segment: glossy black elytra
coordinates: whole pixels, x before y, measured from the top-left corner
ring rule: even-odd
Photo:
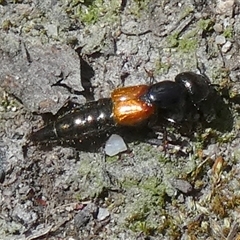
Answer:
[[[120,126],[137,127],[147,126],[151,128],[163,124],[163,121],[178,124],[185,122],[194,122],[202,120],[210,121],[215,118],[214,106],[209,105],[211,98],[212,87],[209,81],[205,76],[191,72],[184,72],[177,75],[174,81],[164,81],[149,85],[140,85],[115,89],[111,94],[111,98],[101,99],[97,101],[90,102],[84,105],[80,105],[74,108],[66,114],[60,117],[55,121],[38,130],[30,135],[30,140],[34,142],[57,140],[77,140],[81,141],[87,138],[95,137],[97,135],[112,131],[115,128]]]

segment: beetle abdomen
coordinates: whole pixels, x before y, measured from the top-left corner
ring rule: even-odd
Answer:
[[[30,139],[31,141],[36,142],[56,140],[60,140],[62,139],[67,140],[80,139],[91,136],[98,135],[106,131],[115,126],[112,116],[112,102],[110,98],[106,98],[98,101],[90,102],[84,105],[80,105],[79,107],[74,109],[69,113],[61,117],[55,121],[46,126],[31,134]]]

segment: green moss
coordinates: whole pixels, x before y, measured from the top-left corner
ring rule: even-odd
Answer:
[[[154,234],[158,226],[156,224],[147,222],[145,221],[137,221],[133,224],[132,224],[130,229],[133,231],[138,232],[140,232],[147,236],[155,235]]]
[[[74,18],[87,25],[94,24],[100,20],[101,18],[103,22],[114,22],[118,20],[119,19],[119,15],[121,3],[119,1],[115,0],[108,2],[110,1],[102,0],[82,0],[78,1],[76,0],[74,1],[69,1],[67,5],[65,10],[66,12],[70,17],[70,18]]]
[[[102,9],[101,6],[103,3],[103,1],[101,0],[96,1],[96,0],[90,5],[88,5],[88,7],[84,9],[83,8],[79,8],[79,12],[78,13],[81,21],[88,24],[93,24],[97,22],[101,14]]]
[[[4,20],[2,23],[2,28],[4,31],[8,31],[13,25],[11,21],[9,20]]]
[[[76,175],[73,175],[70,179],[69,177],[69,182],[79,182],[81,188],[79,192],[78,194],[77,192],[76,198],[84,199],[89,198],[95,197],[102,193],[103,189],[107,187],[107,184],[103,176],[101,168],[100,168],[98,163],[94,161],[92,161],[87,157],[82,159],[81,160],[81,165],[78,171],[80,173]]]
[[[137,186],[141,193],[139,198],[136,198],[135,202],[132,205],[131,209],[129,212],[128,217],[124,220],[126,221],[125,225],[130,229],[135,232],[141,232],[145,235],[154,235],[159,226],[158,220],[151,218],[156,214],[160,216],[161,215],[165,205],[165,187],[160,178],[154,177],[150,177],[142,180]]]
[[[21,106],[19,102],[17,102],[17,100],[13,98],[9,97],[9,95],[1,89],[0,90],[2,90],[2,93],[0,97],[0,106],[6,111],[14,111],[20,106]]]
[[[217,139],[217,142],[221,144],[222,143],[230,143],[234,140],[236,136],[235,137],[234,133],[230,132],[231,133],[220,134]]]
[[[204,149],[207,145],[213,141],[219,144],[231,143],[234,138],[236,137],[234,133],[232,132],[223,132],[225,131],[224,128],[228,128],[229,123],[222,121],[222,119],[220,115],[218,120],[218,118],[211,124],[213,125],[214,124],[214,128],[210,128],[205,129],[205,131],[201,133],[196,135],[196,139],[195,146],[196,149]],[[218,130],[214,129],[215,127],[216,129],[218,125],[224,129]],[[225,124],[226,126],[226,127],[224,126]]]
[[[227,27],[226,27],[223,33],[223,36],[225,36],[225,38],[232,39],[234,34],[233,29],[233,27],[231,26]]]
[[[84,4],[86,6],[91,6],[95,0],[73,0],[76,2],[80,2]]]
[[[7,108],[11,105],[9,101],[7,100],[9,99],[1,99],[0,105],[6,110],[7,110]]]
[[[5,239],[10,239],[13,238],[11,239],[15,238],[10,236],[13,234],[15,235],[19,235],[19,232],[23,231],[24,228],[23,225],[14,221],[9,221],[7,222],[1,219],[0,222],[0,227],[1,225],[0,232],[0,233],[2,237],[0,238]]]
[[[179,34],[178,32],[174,32],[174,33],[170,35],[167,37],[167,41],[169,45],[169,47],[178,47],[179,43]]]
[[[74,198],[75,198],[77,202],[81,202],[83,199],[80,193],[81,192],[79,192],[75,194]]]
[[[211,32],[213,29],[214,22],[210,19],[202,19],[198,21],[197,25],[193,26],[193,28],[189,31],[183,34],[181,31],[181,35],[178,31],[173,32],[167,39],[167,40],[169,47],[174,48],[175,48],[180,52],[186,53],[195,52],[197,48],[198,40],[198,32],[200,31]]]
[[[145,235],[153,235],[156,230],[158,226],[156,222],[152,219],[149,219],[148,216],[151,210],[151,205],[150,207],[149,202],[144,199],[140,199],[142,200],[136,201],[136,203],[135,208],[131,211],[130,212],[128,216],[125,220],[126,221],[125,226],[135,232],[140,232],[144,234]]]
[[[163,164],[167,163],[168,161],[169,163],[169,158],[167,158],[163,155],[165,154],[161,155],[158,155],[158,161]]]
[[[132,210],[129,214],[129,215],[126,219],[127,223],[129,223],[131,224],[135,222],[144,221],[148,215],[150,209],[149,208],[148,204],[144,203],[142,202],[144,201],[137,201],[135,208],[135,209]]]
[[[186,53],[191,52],[196,50],[198,41],[197,38],[193,37],[185,36],[185,37],[179,40],[179,48],[181,51]]]
[[[156,177],[151,177],[147,179],[143,181],[142,181],[139,187],[150,193],[148,194],[154,195],[158,195],[158,196],[162,195],[162,192],[166,192],[163,190],[165,190],[163,186],[162,188],[161,181],[161,180]]]
[[[167,40],[169,45],[169,47],[173,48],[177,48],[178,51],[186,53],[191,52],[196,50],[198,41],[196,35],[196,31],[194,30],[186,34],[182,37],[180,37],[178,32],[176,32],[169,36]]]
[[[167,214],[165,214],[162,216],[162,220],[158,227],[157,232],[165,235],[167,231],[169,233],[167,234],[173,238],[171,239],[179,239],[181,236],[181,232],[180,227],[179,229],[177,222],[176,224],[175,218]]]
[[[132,179],[128,178],[130,179],[125,179],[121,184],[123,188],[127,190],[128,189],[132,189],[130,188],[134,187],[138,186],[139,182],[139,181],[135,179]]]
[[[81,162],[81,166],[79,170],[79,174],[83,176],[87,175],[91,172],[92,166],[91,162],[88,160],[82,159]]]
[[[151,207],[146,201],[146,204],[142,205],[138,205],[138,208],[130,213],[128,219],[127,217],[125,226],[135,232],[140,232],[147,236],[151,235],[153,236],[158,234],[159,233],[166,235],[166,234],[177,239],[181,236],[181,232],[178,226],[177,220],[173,217],[169,215],[166,214],[163,209],[159,209]],[[150,214],[151,211],[155,213],[156,214]]]
[[[190,15],[190,14],[194,12],[194,8],[190,6],[189,6],[185,8],[181,14],[181,19],[183,19]]]
[[[149,4],[151,0],[134,0],[135,5],[132,6],[130,10],[132,14],[138,17],[140,17],[142,12],[146,10],[147,10],[148,6],[148,4]]]
[[[201,19],[198,21],[197,28],[200,30],[204,30],[206,32],[211,32],[213,29],[214,23],[215,22],[210,19]]]
[[[113,157],[107,156],[106,157],[106,162],[111,163],[115,162],[119,160],[119,156],[117,155],[115,156],[111,156]]]
[[[134,0],[135,4],[136,3],[140,10],[145,9],[145,7],[147,7],[150,1],[151,0]]]

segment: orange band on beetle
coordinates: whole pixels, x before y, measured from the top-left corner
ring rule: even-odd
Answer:
[[[132,126],[141,124],[146,120],[150,118],[154,113],[154,107],[144,102],[139,99],[143,94],[147,92],[149,86],[145,85],[138,85],[138,86],[118,88],[112,92],[113,110],[113,114],[115,122],[120,125],[125,126]]]
[[[145,103],[140,100],[131,99],[127,101],[124,101],[114,102],[113,113],[114,119],[117,124],[125,126],[131,126],[138,125],[142,123],[146,120],[150,118],[154,113],[154,107]]]
[[[132,86],[119,88],[114,90],[111,94],[111,97],[113,102],[124,101],[130,100],[137,99],[145,93],[146,93],[149,87],[148,85],[139,85],[135,86]]]

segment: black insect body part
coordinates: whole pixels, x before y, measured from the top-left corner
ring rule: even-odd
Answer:
[[[177,75],[174,81],[164,81],[150,85],[141,85],[119,88],[113,91],[110,98],[102,99],[77,106],[67,113],[51,123],[31,134],[29,139],[33,142],[37,142],[59,140],[77,140],[81,141],[86,138],[90,138],[113,131],[119,127],[126,127],[137,128],[147,127],[152,128],[170,122],[179,125],[185,122],[190,123],[200,121],[205,121],[210,122],[215,118],[214,103],[212,98],[215,91],[206,77],[202,75],[190,72],[184,72]]]
[[[98,101],[93,101],[77,107],[68,112],[67,114],[62,116],[58,119],[54,121],[37,131],[32,133],[30,136],[30,140],[34,142],[39,142],[46,141],[79,139],[80,140],[86,138],[90,136],[95,136],[96,134],[100,134],[104,133],[108,131],[114,127],[114,123],[112,113],[112,103],[110,97],[105,99],[101,99]]]
[[[216,91],[212,86],[208,77],[204,75],[196,74],[192,72],[185,72],[178,74],[175,78],[175,82],[179,83],[184,85],[188,92],[189,98],[190,96],[191,101],[196,108],[198,112],[202,118],[201,121],[205,121],[209,123],[215,119],[216,117],[216,108],[215,104],[217,104],[217,100],[219,99],[219,96]]]
[[[141,99],[149,104],[156,106],[155,115],[155,119],[154,124],[162,120],[167,120],[171,122],[180,122],[184,120],[186,113],[185,109],[187,104],[187,99],[188,95],[186,90],[183,86],[172,81],[164,81],[157,83],[150,86],[148,92],[141,97]]]
[[[154,124],[157,124],[160,120],[164,119],[170,122],[180,124],[184,122],[190,122],[205,121],[209,122],[215,118],[214,104],[213,104],[215,96],[215,91],[211,85],[208,78],[202,75],[191,72],[184,72],[179,74],[175,77],[175,81],[164,81],[154,84],[150,86],[148,92],[141,97],[142,100],[147,102],[156,106],[156,119]]]

